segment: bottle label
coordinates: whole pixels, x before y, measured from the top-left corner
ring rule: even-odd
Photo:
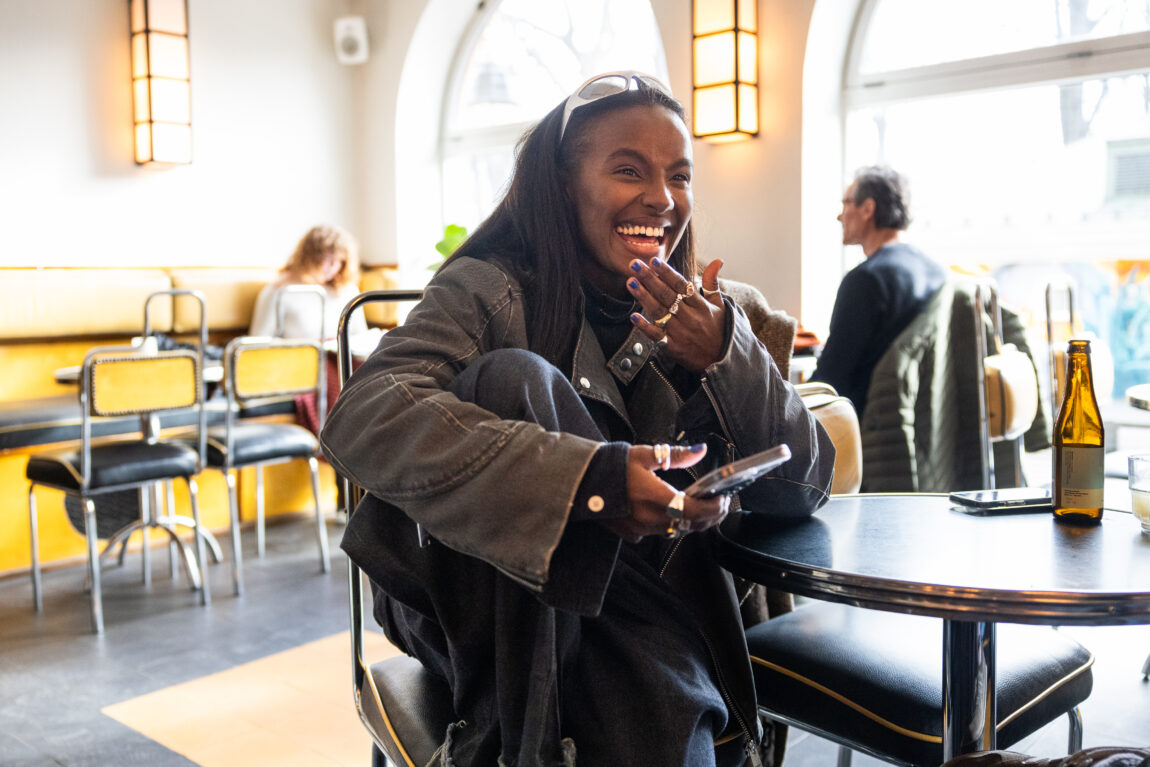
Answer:
[[[1061,450],[1061,477],[1060,497],[1054,499],[1054,507],[1087,508],[1102,508],[1103,501],[1104,450],[1098,447],[1083,447],[1063,446]]]

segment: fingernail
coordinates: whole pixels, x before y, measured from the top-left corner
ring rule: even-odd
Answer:
[[[632,313],[630,316],[631,323],[638,326],[641,316],[641,315],[637,313]]]
[[[703,451],[707,448],[705,443],[698,443],[691,445],[689,449],[691,453],[698,453]]]
[[[657,257],[652,258],[650,263],[653,268],[656,267],[662,266],[663,263],[662,260]]]
[[[631,269],[636,273],[640,273],[642,268],[642,263],[637,260],[633,260],[630,265]]]
[[[632,279],[627,282],[629,288],[633,290],[639,290],[639,285],[638,280]]]

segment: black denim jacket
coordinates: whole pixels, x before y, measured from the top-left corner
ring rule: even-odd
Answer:
[[[519,590],[551,615],[553,648],[535,648],[540,657],[563,658],[565,637],[577,637],[577,627],[565,628],[581,615],[598,615],[619,554],[619,539],[596,523],[567,524],[573,499],[598,442],[495,416],[444,391],[448,383],[473,360],[496,348],[528,348],[521,286],[494,263],[462,258],[439,271],[403,325],[389,332],[373,355],[352,376],[331,413],[321,439],[332,467],[371,493],[351,522],[342,545],[378,587],[377,615],[392,640],[431,666],[444,663],[458,673],[482,673],[471,665],[490,665],[491,658],[465,658],[469,649],[452,640],[451,623],[472,630],[484,623],[499,631],[490,603],[462,596],[480,593],[498,572],[496,591]],[[637,329],[608,359],[585,321],[573,354],[571,382],[581,396],[612,408],[632,426],[636,443],[722,441],[730,448],[707,454],[713,464],[787,442],[793,459],[740,494],[741,505],[755,513],[795,517],[807,516],[828,499],[835,452],[826,434],[779,372],[739,309],[728,300],[729,340],[722,359],[704,371],[699,392],[684,403],[669,384],[667,373],[675,366]],[[730,726],[752,741],[759,737],[753,684],[732,578],[712,560],[706,534],[681,538],[668,557],[661,574],[705,632],[733,715]],[[528,752],[561,754],[558,732],[534,732],[557,717],[534,716],[508,727],[524,742],[517,761],[529,764]],[[636,386],[643,413],[626,412],[616,380]],[[436,544],[419,548],[411,521],[420,523]],[[453,733],[454,741],[493,737],[474,728]],[[515,702],[535,712],[555,701],[527,699]],[[530,664],[497,669],[498,674],[528,673]]]

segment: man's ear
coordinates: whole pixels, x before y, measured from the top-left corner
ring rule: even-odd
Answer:
[[[869,221],[873,221],[875,214],[875,200],[872,198],[866,198],[861,204],[857,206],[865,219]]]

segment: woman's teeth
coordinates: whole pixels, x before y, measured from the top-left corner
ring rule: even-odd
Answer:
[[[627,236],[640,236],[661,239],[664,235],[664,227],[643,226],[633,225],[621,225],[616,227],[616,231],[620,234]]]

